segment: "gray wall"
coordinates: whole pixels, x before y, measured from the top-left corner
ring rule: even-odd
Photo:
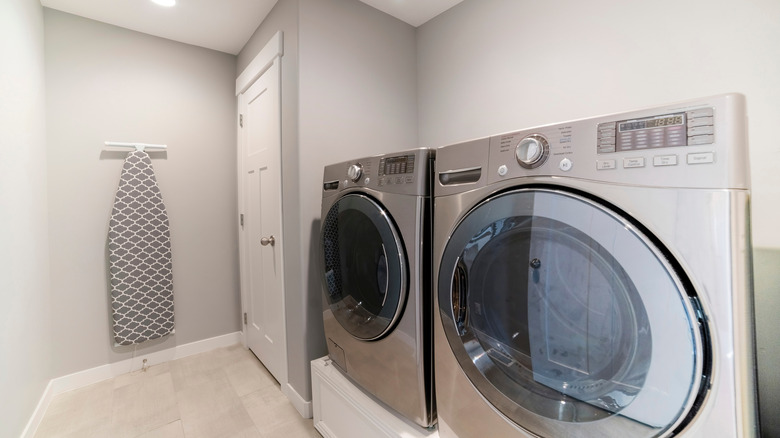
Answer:
[[[0,2],[0,144],[0,410],[0,436],[7,437],[19,436],[51,377],[51,342],[49,315],[50,302],[49,289],[47,220],[44,53],[44,26],[42,10],[38,0],[9,0]]]
[[[238,274],[235,127],[235,56],[178,43],[51,10],[45,9],[45,47],[48,135],[49,218],[54,377],[132,357],[134,347],[114,348],[109,323],[106,240],[109,216],[125,153],[101,152],[105,140],[168,144],[168,152],[152,152],[152,160],[169,216],[171,228],[176,322],[175,336],[139,347],[138,355],[241,330]]]
[[[780,277],[780,227],[775,226],[780,213],[780,173],[776,172],[780,153],[774,129],[780,119],[780,58],[776,43],[780,40],[780,3],[775,0],[676,1],[658,0],[651,8],[618,0],[598,0],[586,2],[495,0],[467,0],[418,28],[418,71],[420,143],[425,146],[436,146],[523,128],[732,91],[744,93],[748,99],[752,185],[753,244],[764,248],[756,252],[756,307],[760,388],[765,436],[780,436],[776,412],[780,396],[780,381],[777,370],[780,353],[776,335]]]
[[[780,249],[756,248],[754,252],[755,292],[755,297],[757,305],[755,310],[758,370],[758,386],[760,405],[760,412],[762,427],[762,438],[780,437],[780,419],[777,414],[780,403],[780,373],[777,368],[780,363],[780,337],[778,337],[778,316],[780,312]]]
[[[417,147],[417,91],[416,86],[415,31],[413,27],[356,0],[300,0],[300,104],[299,111],[300,227],[302,235],[301,269],[306,275],[303,290],[307,321],[304,332],[306,341],[303,360],[309,361],[326,353],[322,328],[320,271],[319,262],[319,230],[323,169],[325,165],[349,159]],[[307,363],[305,369],[296,370],[295,374],[310,388],[310,371]]]
[[[289,383],[306,401],[311,399],[310,361],[327,354],[322,327],[321,293],[317,263],[322,174],[324,165],[347,159],[417,147],[415,28],[356,0],[281,0],[238,56],[239,74],[277,30],[284,30],[285,52],[282,60],[283,150],[283,178],[285,226],[300,234],[295,248],[287,236],[286,257],[286,294],[288,339]]]
[[[740,1],[660,0],[650,6],[618,0],[596,0],[587,2],[511,0],[467,0],[418,28],[419,109],[420,143],[425,146],[435,146],[523,128],[733,91],[744,93],[748,101],[753,189],[753,242],[763,247],[780,247],[780,229],[775,222],[780,213],[780,172],[776,172],[780,151],[774,129],[780,117],[780,57],[776,42],[780,40],[780,2],[773,0]]]

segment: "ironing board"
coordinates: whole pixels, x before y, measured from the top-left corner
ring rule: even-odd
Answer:
[[[168,217],[148,154],[140,149],[129,153],[124,163],[110,219],[108,238],[110,283],[114,344],[119,345],[130,345],[161,337],[174,332],[174,306],[170,235]]]

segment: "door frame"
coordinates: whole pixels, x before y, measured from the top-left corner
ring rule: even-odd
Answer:
[[[237,189],[238,194],[237,231],[240,266],[247,266],[247,250],[245,246],[242,216],[246,208],[245,201],[245,189],[243,179],[243,150],[246,145],[242,128],[241,111],[245,104],[243,95],[274,63],[279,62],[283,52],[283,33],[279,30],[268,42],[236,79],[237,121],[236,119],[237,139]],[[242,328],[241,335],[241,343],[247,349],[246,321],[245,316],[249,309],[248,271],[240,269],[241,321]],[[283,337],[284,363],[282,381],[279,382],[282,388],[286,388],[288,383],[288,361],[286,315],[286,299],[282,299],[283,313],[282,317],[283,325]],[[283,294],[285,290],[284,265],[283,250],[280,265],[281,276],[280,280]],[[282,220],[278,245],[282,251],[284,244],[284,224]],[[283,170],[281,164],[281,142],[280,145],[279,180],[281,185]],[[281,95],[281,75],[276,79],[280,82],[279,92]],[[281,103],[279,110],[281,114]]]

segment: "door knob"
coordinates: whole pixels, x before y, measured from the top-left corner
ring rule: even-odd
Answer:
[[[260,242],[262,246],[266,246],[270,244],[272,246],[274,246],[275,242],[275,239],[273,235],[269,236],[271,237],[262,237],[260,241]]]

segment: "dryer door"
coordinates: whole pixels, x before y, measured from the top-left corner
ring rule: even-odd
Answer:
[[[388,212],[378,202],[367,196],[359,194],[348,194],[339,199],[331,208],[323,221],[321,237],[323,276],[323,288],[328,303],[336,319],[353,336],[362,340],[376,340],[388,333],[400,317],[407,293],[407,263],[401,240]]]
[[[680,426],[691,411],[705,377],[705,346],[696,307],[663,252],[633,224],[605,205],[561,189],[519,189],[487,199],[468,213],[456,227],[444,251],[438,278],[439,311],[450,348],[473,385],[494,407],[519,426],[540,436],[647,437],[661,435]]]

